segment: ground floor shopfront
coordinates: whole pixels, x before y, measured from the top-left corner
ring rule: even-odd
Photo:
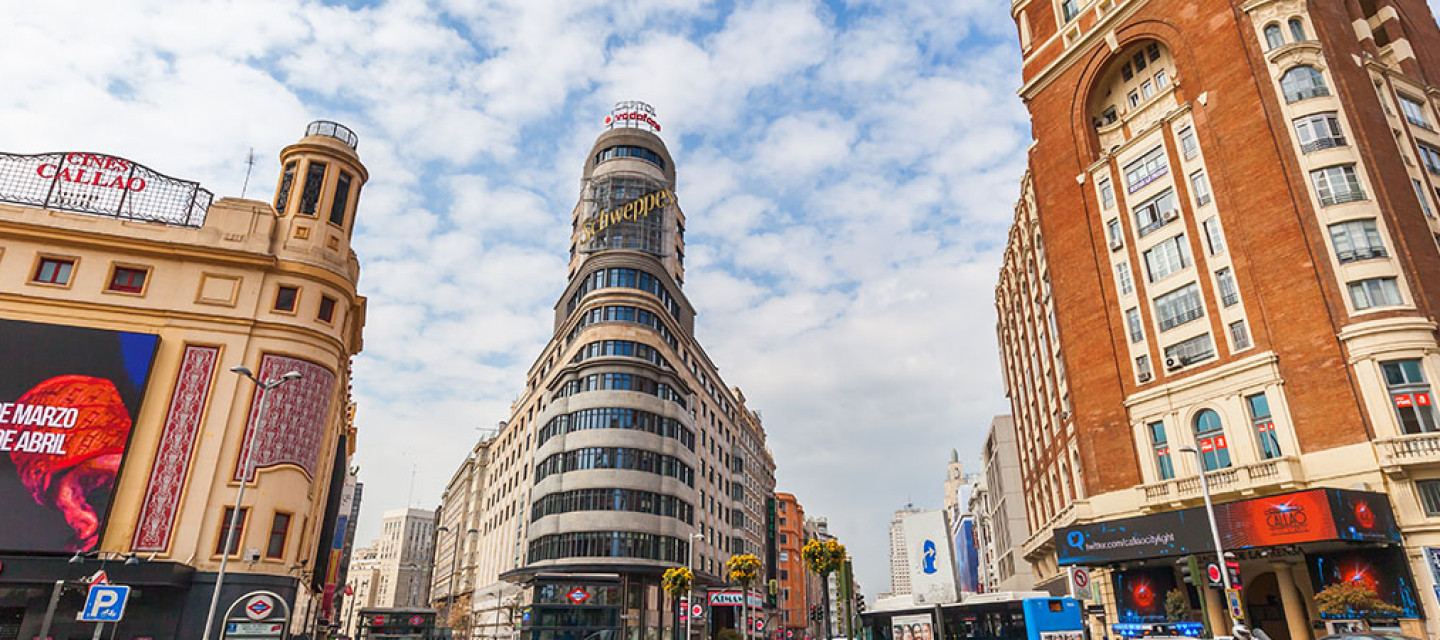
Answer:
[[[521,581],[521,600],[519,622],[521,640],[668,640],[684,638],[688,622],[682,612],[686,607],[662,591],[659,571],[611,573],[587,572],[541,572],[506,577]],[[720,630],[728,628],[739,630],[742,617],[739,592],[707,587],[697,585],[695,605],[699,605],[700,615],[689,622],[692,638],[714,639]],[[760,597],[751,593],[751,622],[765,619]]]
[[[1361,584],[1401,611],[1397,616],[1373,622],[1410,635],[1426,637],[1420,585],[1387,494],[1329,489],[1303,491],[1216,504],[1216,519],[1223,545],[1239,573],[1238,597],[1245,623],[1262,628],[1273,640],[1310,640],[1346,624],[1346,616],[1331,616],[1317,608],[1315,594],[1341,581]],[[1104,608],[1104,616],[1095,616],[1092,631],[1117,635],[1139,635],[1147,625],[1181,620],[1194,623],[1181,628],[1191,633],[1229,634],[1227,598],[1222,586],[1211,581],[1206,568],[1217,563],[1209,520],[1202,507],[1067,527],[1056,531],[1054,543],[1061,566],[1089,568],[1096,601]]]

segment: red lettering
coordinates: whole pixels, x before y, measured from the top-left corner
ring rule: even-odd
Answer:
[[[83,154],[77,153],[68,153],[65,158],[65,162],[69,164],[81,164],[83,160]]]
[[[130,179],[127,185],[127,188],[132,191],[141,191],[145,189],[146,183],[144,179],[140,177],[135,177]]]
[[[104,167],[105,163],[101,156],[94,154],[84,154],[83,162],[83,166]]]
[[[49,164],[42,164],[37,169],[37,173],[41,178],[48,179],[52,179],[56,176],[57,165]],[[51,172],[49,175],[46,175],[46,169],[49,168]]]

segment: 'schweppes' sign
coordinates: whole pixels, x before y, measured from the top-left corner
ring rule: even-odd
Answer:
[[[214,196],[195,182],[172,178],[126,159],[105,154],[82,152],[56,152],[47,154],[25,155],[0,153],[0,202],[193,227],[201,226]]]
[[[660,211],[675,202],[675,195],[671,189],[663,189],[645,195],[606,211],[602,211],[582,223],[581,245],[589,244],[595,236],[611,226],[626,221],[637,221],[648,217],[651,213]]]
[[[658,133],[662,128],[656,119],[654,110],[649,104],[639,101],[624,101],[616,104],[610,115],[606,116],[605,121],[607,128],[641,128]]]
[[[158,341],[156,335],[0,320],[0,407],[0,514],[0,552],[70,552],[94,550],[103,532],[117,478],[129,444],[133,422],[138,414]]]

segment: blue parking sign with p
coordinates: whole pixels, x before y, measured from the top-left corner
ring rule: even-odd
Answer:
[[[89,590],[86,602],[80,616],[80,620],[84,622],[119,622],[122,618],[130,590],[130,586],[112,585],[94,585]]]

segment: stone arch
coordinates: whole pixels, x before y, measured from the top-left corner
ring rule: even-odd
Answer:
[[[1192,44],[1179,28],[1163,20],[1154,19],[1137,21],[1123,26],[1113,34],[1113,47],[1098,46],[1078,63],[1081,75],[1077,84],[1079,88],[1072,97],[1071,114],[1073,137],[1078,158],[1083,166],[1104,154],[1106,150],[1102,149],[1090,115],[1090,98],[1113,65],[1118,63],[1121,54],[1141,41],[1154,40],[1170,51],[1176,72],[1171,81],[1176,82],[1182,77],[1190,78],[1185,71],[1195,68]],[[1177,85],[1175,91],[1180,92],[1182,88]]]

